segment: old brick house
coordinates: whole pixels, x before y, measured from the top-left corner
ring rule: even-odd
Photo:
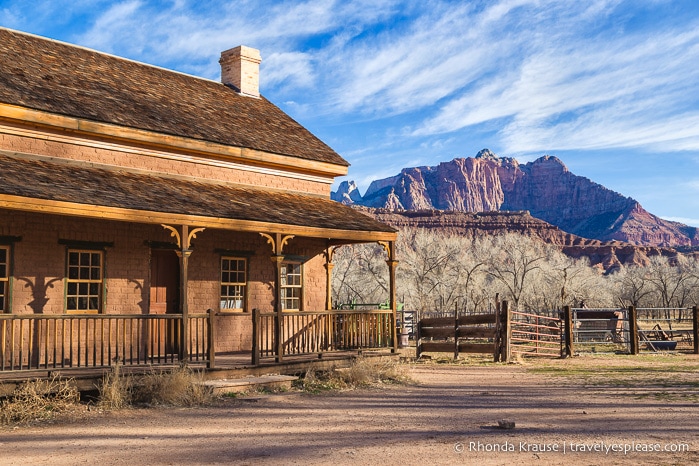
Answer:
[[[328,288],[333,247],[342,244],[379,241],[388,250],[389,271],[393,276],[395,230],[328,198],[334,177],[347,173],[348,162],[258,93],[259,51],[242,46],[221,53],[222,83],[215,82],[0,27],[0,361],[4,370],[67,364],[102,365],[115,355],[110,347],[121,348],[115,357],[145,359],[156,353],[186,358],[204,352],[198,339],[212,339],[209,351],[225,352],[248,351],[258,344],[283,352],[283,345],[313,331],[315,342],[308,352],[334,348],[338,320],[320,322],[319,316],[330,307]],[[253,308],[260,310],[266,337],[253,332]],[[367,336],[363,345],[377,344],[375,336]],[[394,346],[394,334],[380,344]]]

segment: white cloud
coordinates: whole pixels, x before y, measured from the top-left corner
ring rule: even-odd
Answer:
[[[311,87],[315,81],[315,75],[311,55],[306,53],[296,52],[290,52],[286,53],[274,53],[267,57],[263,57],[264,63],[261,73],[263,77],[263,85],[268,86],[280,86]]]
[[[696,122],[699,112],[688,109],[684,112],[678,112],[699,88],[699,70],[693,63],[699,62],[699,36],[696,26],[683,33],[671,31],[646,36],[646,32],[611,40],[607,35],[587,39],[570,31],[566,24],[566,31],[554,30],[543,40],[537,33],[521,32],[515,43],[528,43],[529,53],[519,58],[509,56],[508,67],[490,63],[497,68],[481,70],[495,75],[494,79],[480,79],[461,91],[461,95],[445,102],[435,114],[416,126],[413,135],[418,136],[456,131],[494,119],[505,119],[500,133],[506,150],[512,152],[610,147],[650,147],[660,145],[666,150],[699,150],[699,140]]]

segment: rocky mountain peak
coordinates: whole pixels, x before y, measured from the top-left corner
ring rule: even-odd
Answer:
[[[340,183],[337,191],[331,193],[331,199],[341,203],[349,205],[357,203],[361,203],[362,197],[356,184],[354,181],[344,181]]]
[[[362,198],[353,182],[343,182],[331,198],[340,202],[396,211],[432,210],[466,212],[529,211],[533,216],[558,227],[564,231],[581,237],[606,241],[616,240],[638,245],[654,246],[689,247],[699,246],[699,229],[661,219],[646,211],[637,201],[610,190],[586,178],[571,173],[563,162],[555,156],[546,155],[522,165],[514,158],[499,157],[488,149],[482,149],[475,157],[459,158],[433,166],[405,168],[396,176],[373,181]]]
[[[487,159],[496,161],[500,161],[499,157],[487,148],[484,148],[477,153],[475,157],[477,159]]]

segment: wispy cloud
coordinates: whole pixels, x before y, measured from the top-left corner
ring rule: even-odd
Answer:
[[[362,180],[397,171],[408,163],[433,164],[450,157],[472,155],[483,147],[526,160],[545,153],[626,150],[638,154],[654,152],[695,156],[699,151],[699,5],[689,0],[593,0],[575,3],[556,0],[495,0],[491,1],[407,0],[233,0],[225,2],[202,2],[194,0],[34,0],[30,9],[26,0],[3,0],[0,10],[0,24],[61,39],[135,59],[214,79],[219,78],[218,53],[241,43],[262,50],[261,86],[263,93],[317,133],[352,162],[353,175]]]
[[[417,125],[412,134],[418,136],[456,131],[494,119],[504,119],[500,136],[507,151],[518,152],[609,147],[649,147],[662,143],[664,150],[699,149],[697,132],[690,126],[699,114],[689,108],[679,115],[676,109],[686,107],[688,89],[699,89],[699,69],[690,64],[699,61],[699,35],[696,27],[689,27],[688,32],[666,31],[649,34],[645,31],[617,38],[606,35],[584,37],[584,24],[562,22],[542,38],[533,24],[533,31],[522,31],[513,41],[527,48],[528,53],[518,58],[509,56],[507,68],[487,68],[482,72],[495,75],[493,79],[481,79],[441,105],[432,116]]]

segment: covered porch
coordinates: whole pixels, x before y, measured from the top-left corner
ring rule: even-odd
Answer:
[[[215,369],[258,368],[295,361],[348,357],[367,350],[396,351],[395,230],[349,208],[319,196],[139,172],[123,171],[0,151],[4,175],[0,184],[0,212],[6,220],[0,229],[0,245],[6,253],[4,311],[0,316],[0,378],[99,370],[118,363],[125,367],[144,368],[189,364]],[[390,286],[388,310],[334,310],[331,303],[332,255],[338,246],[376,241],[385,249]],[[158,286],[158,274],[176,275],[169,285]],[[36,261],[37,249],[48,259]],[[229,278],[236,271],[242,279]],[[162,304],[156,296],[162,292]]]

